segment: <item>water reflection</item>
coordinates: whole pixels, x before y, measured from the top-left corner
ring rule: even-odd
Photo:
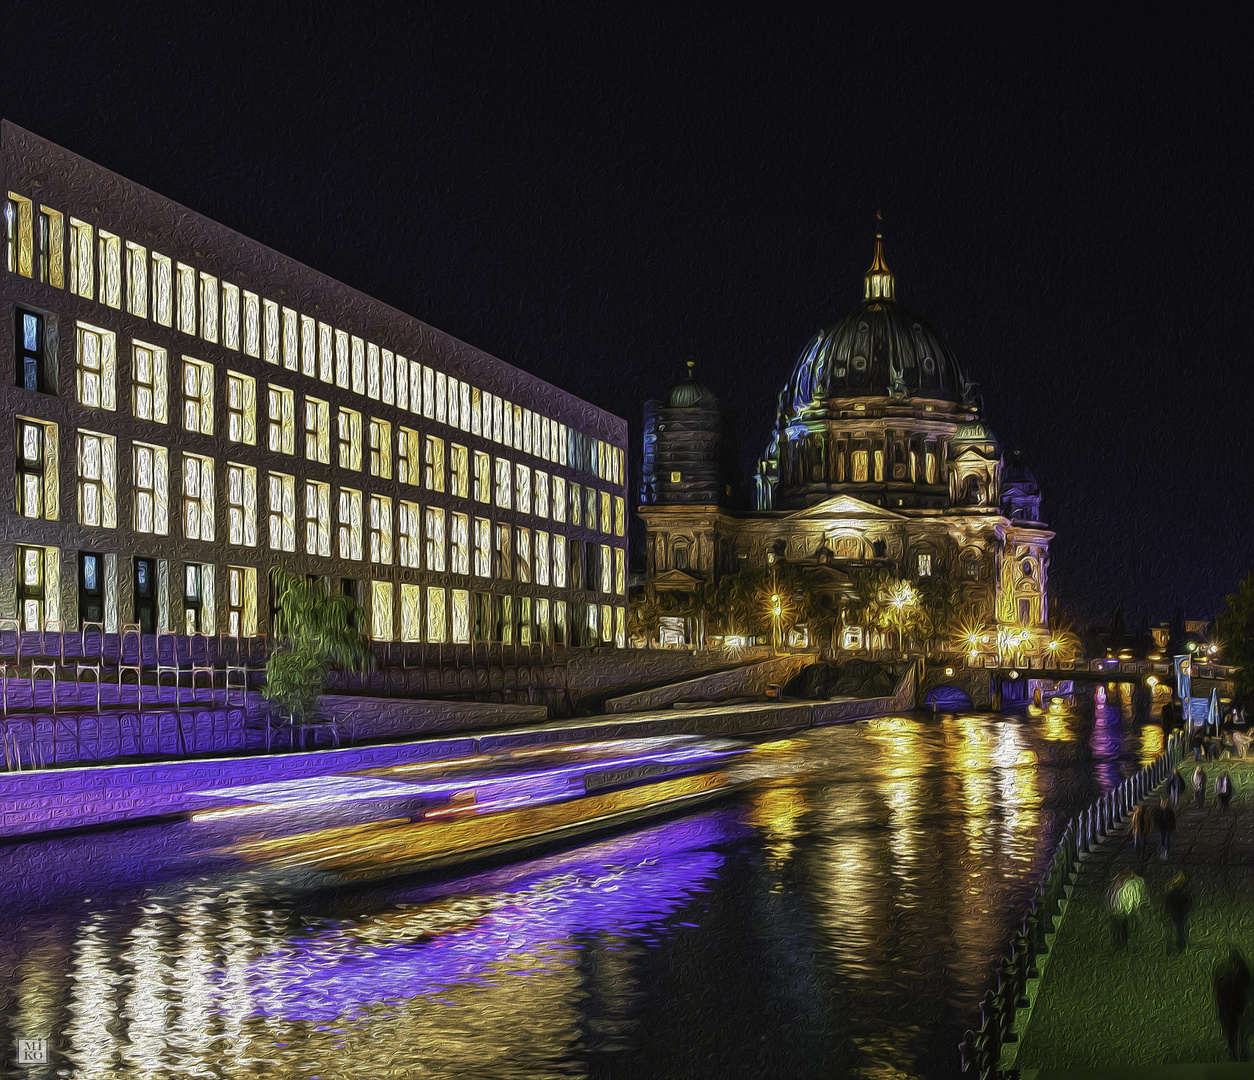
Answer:
[[[291,878],[235,870],[167,878],[188,830],[134,830],[0,852],[0,869],[19,889],[0,902],[0,990],[7,1038],[47,1032],[55,1038],[56,1060],[36,1076],[91,1078],[215,1076],[331,1077],[944,1076],[955,1072],[954,1048],[1066,818],[1162,747],[1161,729],[1134,728],[1115,704],[1094,708],[1051,707],[1017,719],[980,716],[906,717],[819,731],[760,747],[747,767],[758,778],[737,802],[578,848],[454,879],[397,881],[370,887],[307,893]],[[58,873],[56,890],[31,879],[31,867]]]

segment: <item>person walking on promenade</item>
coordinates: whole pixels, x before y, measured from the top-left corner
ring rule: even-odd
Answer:
[[[1212,982],[1218,1016],[1230,1053],[1235,1060],[1243,1060],[1245,1048],[1241,1037],[1241,1024],[1244,1014],[1250,981],[1250,971],[1241,953],[1235,946],[1231,946],[1226,960],[1217,964],[1214,970]]]
[[[1138,860],[1144,861],[1146,857],[1146,848],[1148,835],[1152,827],[1152,808],[1141,801],[1134,809],[1130,821],[1130,830],[1133,840],[1135,854]]]
[[[1179,806],[1179,801],[1185,790],[1185,783],[1178,767],[1173,769],[1168,785],[1168,792],[1174,809]]]
[[[1165,862],[1169,856],[1176,827],[1176,815],[1167,798],[1163,797],[1160,801],[1156,816],[1156,823],[1159,836],[1158,858]]]
[[[1203,755],[1203,735],[1200,728],[1194,731],[1190,739],[1190,745],[1194,754],[1194,758],[1196,762],[1201,762]]]
[[[1148,892],[1144,879],[1129,868],[1120,872],[1113,881],[1107,893],[1106,904],[1111,922],[1113,940],[1116,948],[1121,949],[1127,945],[1130,930],[1133,925],[1137,911],[1148,902]]]
[[[1195,770],[1192,779],[1196,808],[1200,810],[1203,808],[1207,780],[1206,775],[1200,765]]]
[[[1187,942],[1188,918],[1192,910],[1194,901],[1186,876],[1183,872],[1178,872],[1167,885],[1165,896],[1165,905],[1167,913],[1175,929],[1177,951],[1183,952]]]
[[[1216,783],[1216,799],[1222,812],[1227,812],[1232,794],[1232,783],[1228,771],[1225,770],[1220,773]]]

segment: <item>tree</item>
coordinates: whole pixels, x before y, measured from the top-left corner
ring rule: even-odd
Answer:
[[[1216,627],[1224,660],[1237,668],[1233,678],[1235,696],[1243,705],[1254,701],[1254,571],[1250,571],[1241,579],[1235,592],[1226,597],[1227,608],[1217,617]]]
[[[276,568],[273,573],[277,602],[274,628],[276,643],[268,659],[263,697],[288,712],[298,724],[312,716],[325,689],[327,674],[332,667],[358,671],[367,670],[373,659],[368,640],[362,631],[362,613],[355,600],[343,595],[330,596],[322,586]]]

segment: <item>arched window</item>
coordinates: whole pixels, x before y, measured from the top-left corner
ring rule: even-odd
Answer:
[[[675,569],[685,570],[689,568],[689,562],[690,550],[687,541],[680,541],[675,544],[673,551],[673,565]]]
[[[876,558],[882,558],[886,557],[886,550],[887,546],[885,541],[881,539],[873,540],[872,546],[873,556]]]

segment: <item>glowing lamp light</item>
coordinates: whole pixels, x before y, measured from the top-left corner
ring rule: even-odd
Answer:
[[[1191,652],[1195,651],[1197,647],[1196,643],[1190,642],[1187,646],[1188,650]]]
[[[986,634],[981,636],[981,641],[986,644],[990,642],[990,636]]]
[[[1147,686],[1152,688],[1158,685],[1159,681],[1157,677],[1153,675],[1148,675],[1145,681]]]
[[[1050,640],[1047,647],[1051,650],[1057,650],[1061,644],[1057,640]]]
[[[782,611],[781,599],[779,594],[773,594],[771,598],[773,614],[777,617],[781,615]]]
[[[952,677],[954,673],[954,669],[951,667],[946,667],[944,670],[946,677]]]

